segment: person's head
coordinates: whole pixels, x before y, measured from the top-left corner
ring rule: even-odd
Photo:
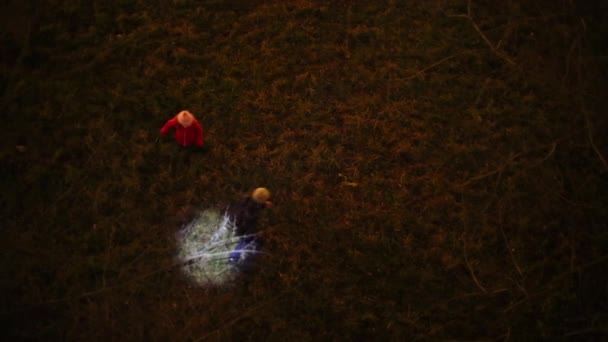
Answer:
[[[189,127],[192,123],[194,121],[194,117],[189,111],[185,110],[180,112],[177,116],[177,120],[181,126],[185,127]]]
[[[254,190],[251,197],[257,203],[261,204],[265,204],[270,198],[270,193],[268,189],[261,187]]]

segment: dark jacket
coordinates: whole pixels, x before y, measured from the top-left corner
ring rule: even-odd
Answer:
[[[229,211],[235,221],[236,231],[236,235],[240,236],[252,234],[256,234],[258,232],[257,223],[259,212],[266,207],[265,204],[261,204],[254,201],[251,197],[248,197],[243,200],[232,204],[230,207]]]

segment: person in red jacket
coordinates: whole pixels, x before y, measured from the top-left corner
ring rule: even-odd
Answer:
[[[173,118],[167,121],[160,131],[160,133],[164,135],[168,133],[171,129],[176,128],[175,139],[179,144],[185,147],[194,145],[202,149],[204,142],[203,130],[202,126],[196,118],[188,111],[184,110],[179,113]]]

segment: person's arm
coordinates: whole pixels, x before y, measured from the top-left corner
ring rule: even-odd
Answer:
[[[164,135],[171,129],[177,125],[178,123],[177,118],[175,117],[166,122],[165,124],[161,129],[160,133]]]
[[[202,126],[196,119],[193,123],[193,124],[197,130],[197,137],[196,142],[195,142],[198,147],[203,147],[204,139],[204,134]]]

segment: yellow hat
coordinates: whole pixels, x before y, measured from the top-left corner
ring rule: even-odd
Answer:
[[[270,193],[268,189],[261,187],[256,189],[255,189],[252,194],[252,199],[256,202],[260,204],[264,204],[270,197]]]

